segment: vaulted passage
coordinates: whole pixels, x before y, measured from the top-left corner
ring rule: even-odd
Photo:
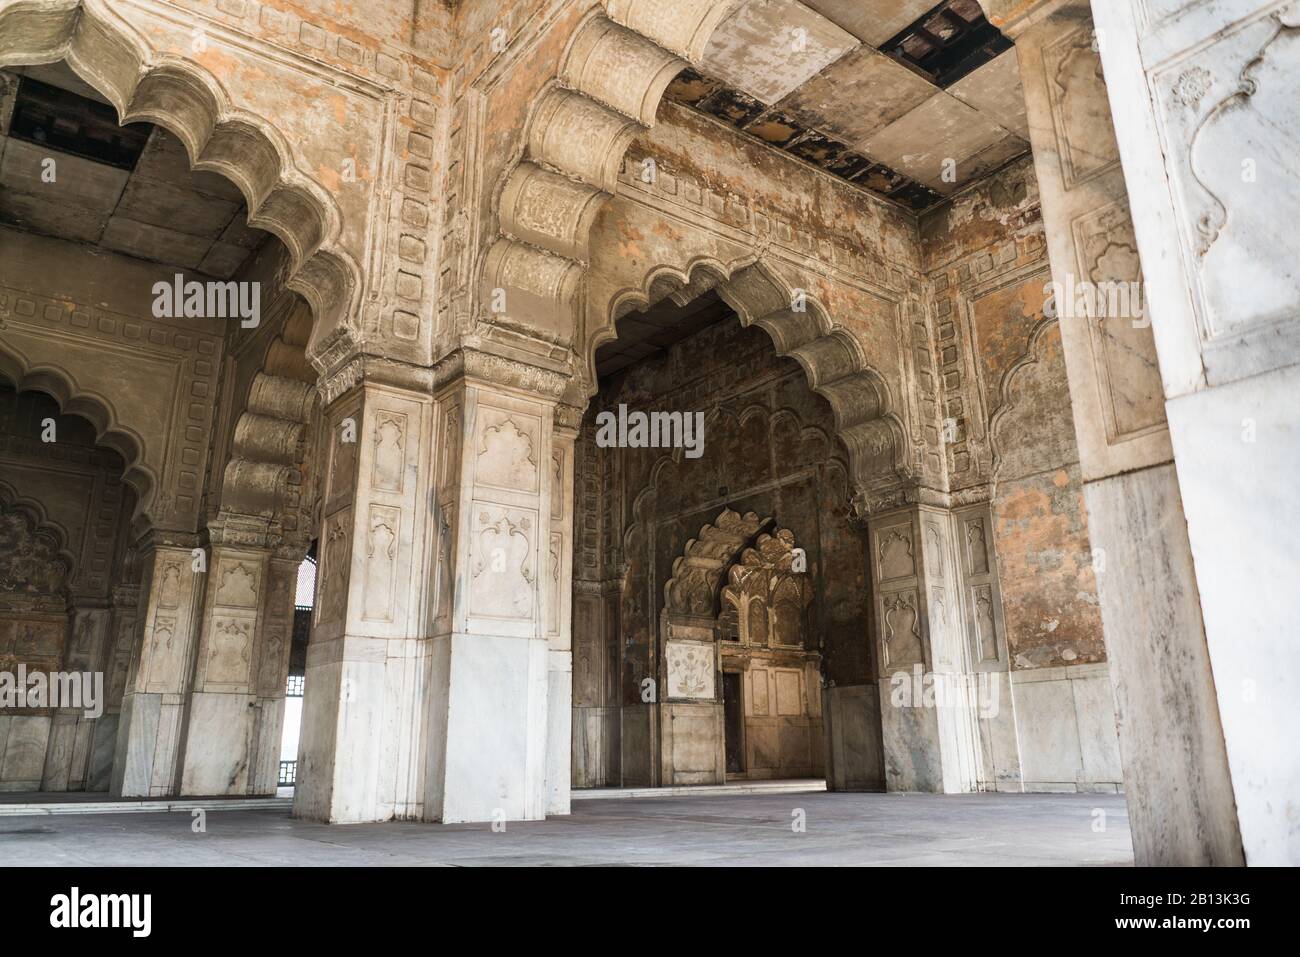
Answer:
[[[823,684],[836,696],[871,684],[865,528],[853,522],[848,508],[847,453],[838,442],[830,404],[812,392],[797,362],[776,356],[770,337],[757,327],[742,328],[734,313],[713,294],[684,306],[630,314],[619,323],[620,337],[596,354],[601,387],[590,405],[577,444],[577,546],[574,564],[574,785],[578,787],[713,784],[738,780],[823,777],[828,765],[823,721]],[[857,755],[851,779],[883,786],[877,718],[874,750]],[[637,417],[657,414],[700,424],[701,429],[667,434],[636,432]],[[621,418],[633,426],[621,437],[600,425]]]
[[[248,224],[247,197],[229,177],[195,168],[180,136],[151,121],[119,126],[117,109],[64,61],[0,71],[0,419],[0,491],[6,531],[0,669],[96,682],[95,701],[29,700],[0,714],[0,790],[109,791],[116,797],[275,794],[278,780],[287,671],[294,638],[293,582],[311,536],[303,507],[309,427],[316,399],[304,350],[312,329],[311,309],[285,285],[293,257],[280,239]],[[150,114],[183,129],[176,112],[161,107]],[[296,671],[301,677],[307,633],[301,633]]]

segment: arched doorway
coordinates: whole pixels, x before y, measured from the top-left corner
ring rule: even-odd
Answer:
[[[0,700],[0,791],[104,791],[109,787],[116,735],[132,647],[139,573],[128,533],[136,496],[123,479],[125,464],[119,453],[98,443],[95,426],[80,416],[63,414],[53,396],[31,389],[20,391],[0,374]]]
[[[884,787],[872,658],[865,531],[853,520],[849,503],[850,452],[837,438],[837,408],[813,391],[798,361],[778,356],[769,333],[741,323],[730,305],[713,290],[693,288],[626,315],[615,338],[595,355],[597,390],[577,439],[575,512],[573,781],[576,787],[717,784],[730,780],[823,776],[834,752],[822,717],[829,701],[840,711],[852,699],[853,732],[864,746],[839,750],[840,760],[862,764],[841,777],[863,787]],[[637,415],[698,416],[702,442],[673,442],[673,419],[658,419],[660,440],[652,442],[656,419],[638,434]],[[601,436],[601,425],[614,425],[617,442]]]
[[[242,152],[217,160],[220,120],[195,132],[205,104],[195,75],[176,68],[154,70],[137,89],[124,127],[116,104],[64,61],[0,70],[6,161],[0,175],[0,237],[6,252],[0,274],[1,372],[18,387],[46,390],[64,412],[83,414],[96,441],[116,451],[132,507],[124,532],[140,601],[132,599],[126,644],[117,732],[93,739],[98,768],[111,767],[111,780],[86,775],[121,796],[275,793],[292,629],[294,576],[311,537],[313,491],[309,471],[315,374],[305,357],[318,291],[308,287],[328,234],[326,210],[314,201],[282,207],[298,187],[276,194],[280,160],[268,166],[256,157],[259,133],[246,127]],[[93,557],[105,582],[122,573],[128,552]],[[42,450],[51,467],[69,454],[58,438]],[[76,776],[46,777],[41,786],[57,791],[78,784]],[[0,481],[17,466],[0,460]],[[77,767],[89,746],[76,739]]]

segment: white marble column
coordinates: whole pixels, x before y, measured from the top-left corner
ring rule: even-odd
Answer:
[[[1112,683],[1135,857],[1139,864],[1227,864],[1241,862],[1241,849],[1178,479],[1175,474],[1153,338],[1140,307],[1146,277],[1162,251],[1140,257],[1097,47],[1110,42],[1096,33],[1084,0],[1045,0],[1039,3],[984,0],[990,19],[1016,41],[1066,363]],[[1128,308],[1112,311],[1109,290],[1130,292]]]
[[[326,411],[321,445],[325,478],[318,543],[319,560],[313,627],[307,654],[303,714],[294,803],[294,816],[338,823],[420,818],[424,810],[424,742],[430,646],[427,611],[430,550],[435,547],[437,509],[430,507],[435,405],[428,392],[363,380],[330,404]]]
[[[269,771],[266,756],[278,762],[279,739],[291,636],[296,563],[266,547],[266,522],[222,515],[210,525],[209,573],[206,578],[192,686],[189,694],[181,785],[181,795],[275,794],[278,763]]]
[[[206,575],[195,569],[193,550],[197,542],[145,544],[141,548],[141,560],[144,570],[137,627],[138,633],[121,708],[110,792],[116,797],[147,797],[172,796],[178,792],[186,700],[197,640],[199,605]]]
[[[1300,71],[1300,3],[1233,0],[1210,4],[1171,0],[1157,4],[1109,0],[1093,4],[1124,176],[1134,217],[1175,465],[1161,470],[1165,491],[1120,487],[1096,495],[1097,507],[1142,512],[1148,521],[1165,521],[1161,504],[1177,494],[1187,525],[1177,522],[1186,581],[1179,599],[1199,603],[1208,655],[1202,646],[1187,664],[1195,667],[1196,704],[1220,724],[1232,789],[1216,752],[1213,789],[1191,776],[1177,783],[1217,820],[1186,836],[1204,847],[1202,854],[1161,854],[1159,861],[1235,861],[1237,828],[1247,864],[1300,864],[1300,753],[1293,742],[1300,723],[1300,645],[1297,641],[1300,507],[1293,480],[1300,471]],[[1161,675],[1146,692],[1169,688],[1193,683],[1184,668]],[[1190,736],[1180,727],[1155,739],[1165,747]],[[1141,556],[1150,576],[1152,555]]]
[[[975,790],[980,777],[979,740],[965,618],[952,540],[953,526],[949,511],[918,504],[872,514],[868,519],[874,601],[873,629],[876,645],[886,785],[888,790],[957,793]]]
[[[433,581],[433,639],[429,702],[425,818],[447,822],[533,820],[566,810],[571,674],[567,601],[571,534],[572,437],[556,435],[554,401],[489,380],[467,376],[447,384],[438,394],[438,447],[434,501],[437,552]],[[550,716],[551,705],[564,709],[565,715]]]
[[[545,589],[543,599],[548,649],[547,814],[569,814],[572,779],[573,671],[573,632],[574,484],[574,458],[580,411],[569,406],[557,406],[550,458],[550,533],[547,550]]]

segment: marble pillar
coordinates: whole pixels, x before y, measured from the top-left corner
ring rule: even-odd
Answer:
[[[325,478],[318,543],[319,560],[312,632],[307,654],[302,724],[294,803],[294,816],[336,823],[419,818],[424,811],[424,738],[426,722],[435,720],[425,708],[431,648],[426,610],[430,551],[438,548],[438,510],[430,506],[435,404],[427,392],[367,381],[349,389],[326,408],[321,445]]]
[[[981,777],[978,716],[958,570],[956,566],[951,512],[918,504],[876,513],[867,520],[874,594],[874,622],[886,786],[888,790],[957,793],[975,790]]]
[[[197,643],[199,604],[207,575],[196,563],[197,542],[151,542],[140,547],[143,571],[135,644],[122,702],[110,789],[114,797],[154,797],[175,795],[179,790],[186,696]]]
[[[1016,41],[1053,279],[1045,293],[1059,317],[1094,554],[1136,861],[1140,864],[1228,864],[1241,862],[1240,840],[1178,478],[1175,473],[1155,343],[1149,321],[1146,275],[1164,253],[1153,249],[1140,255],[1099,51],[1114,39],[1096,31],[1084,0],[1045,0],[1039,3],[984,0],[990,19]]]
[[[1148,814],[1163,826],[1156,842],[1135,832],[1135,845],[1151,849],[1144,859],[1162,862],[1238,862],[1269,865],[1300,864],[1300,756],[1293,739],[1300,722],[1300,646],[1297,641],[1300,506],[1293,485],[1300,468],[1300,294],[1300,38],[1300,3],[1253,0],[1136,2],[1108,0],[1093,5],[1121,162],[1134,218],[1173,458],[1156,469],[1126,475],[1095,495],[1097,509],[1111,509],[1160,530],[1177,526],[1179,590],[1168,589],[1167,606],[1196,606],[1205,632],[1154,633],[1157,644],[1181,638],[1177,669],[1166,668],[1143,698],[1174,699],[1174,685],[1193,687],[1199,715],[1157,740],[1163,749],[1209,738],[1214,746],[1201,777],[1174,779],[1197,803],[1180,830],[1154,805]],[[1160,768],[1169,758],[1154,753],[1144,760]],[[1166,849],[1165,832],[1178,836],[1180,846]],[[1175,501],[1186,523],[1167,517]]]
[[[572,783],[573,699],[573,631],[574,485],[575,442],[580,413],[571,407],[557,406],[550,458],[550,533],[547,546],[544,607],[548,653],[547,814],[569,814]]]
[[[446,822],[534,820],[566,810],[571,672],[567,602],[561,597],[571,590],[567,553],[571,552],[572,437],[556,435],[554,401],[489,380],[465,376],[447,384],[438,394],[438,449],[433,498],[436,522],[425,817]],[[551,716],[551,705],[565,709],[564,716]]]
[[[275,794],[284,687],[287,674],[297,561],[266,546],[266,522],[222,515],[210,525],[211,541],[192,684],[189,692],[181,786],[181,795]]]

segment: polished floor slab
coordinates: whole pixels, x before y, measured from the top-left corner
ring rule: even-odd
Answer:
[[[0,856],[7,866],[44,865],[300,866],[683,865],[780,866],[821,865],[1129,865],[1133,859],[1123,795],[1049,794],[912,795],[805,792],[789,794],[732,794],[577,801],[570,815],[493,830],[491,825],[441,825],[404,822],[332,826],[293,820],[284,809],[204,810],[198,818],[191,813],[16,815],[0,820]]]

